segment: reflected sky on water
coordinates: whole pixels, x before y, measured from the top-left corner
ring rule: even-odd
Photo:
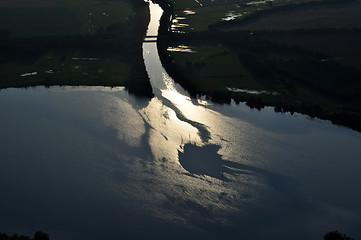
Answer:
[[[0,92],[1,126],[1,143],[0,189],[6,193],[0,200],[2,217],[0,224],[7,232],[31,233],[39,229],[47,231],[56,239],[73,239],[78,238],[98,239],[102,235],[115,240],[119,236],[127,236],[163,238],[173,234],[180,238],[191,236],[213,237],[242,235],[262,240],[267,235],[288,237],[297,232],[300,238],[319,239],[323,233],[336,228],[357,237],[360,220],[359,166],[361,137],[359,133],[321,121],[313,121],[300,115],[292,116],[271,112],[274,110],[254,111],[243,105],[223,105],[193,106],[191,113],[183,111],[184,118],[204,124],[212,136],[208,143],[203,143],[198,134],[198,129],[176,117],[176,111],[166,105],[157,97],[149,101],[132,97],[123,90],[81,88],[37,89],[10,89]],[[192,172],[192,167],[187,170],[180,164],[178,154],[185,151],[184,156],[193,156],[195,162],[207,161],[220,163],[222,177],[213,176],[205,168],[204,175]],[[174,105],[181,109],[192,102],[186,97]],[[211,146],[203,149],[196,146]]]
[[[186,92],[169,77],[160,64],[155,43],[144,43],[144,57],[155,95],[151,100],[132,97],[123,88],[79,87],[8,89],[0,92],[0,157],[0,189],[2,193],[0,200],[0,232],[31,234],[38,230],[48,232],[53,239],[109,239],[132,238],[155,239],[219,239],[223,238],[248,239],[322,239],[325,233],[336,229],[355,238],[360,238],[361,210],[360,176],[361,134],[348,129],[332,125],[328,121],[312,120],[300,114],[291,115],[276,113],[270,107],[260,111],[250,109],[243,104],[219,105],[203,100],[191,99]]]

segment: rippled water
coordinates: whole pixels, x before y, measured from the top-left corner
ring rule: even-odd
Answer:
[[[361,237],[360,227],[361,221],[360,165],[361,155],[361,134],[345,128],[335,126],[326,121],[314,120],[299,114],[291,115],[276,113],[270,108],[260,111],[250,109],[244,105],[219,105],[203,100],[190,98],[186,92],[170,78],[160,64],[155,43],[144,43],[144,57],[155,95],[150,101],[131,96],[122,88],[67,87],[63,88],[8,89],[0,92],[0,157],[0,214],[0,231],[34,234],[37,230],[47,231],[53,239],[111,239],[132,238],[155,239],[225,239],[322,239],[325,232],[337,229],[357,239]],[[155,32],[161,11],[156,5],[150,3]]]

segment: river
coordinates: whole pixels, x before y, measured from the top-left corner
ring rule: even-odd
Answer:
[[[322,239],[327,231],[338,230],[357,239],[361,239],[361,173],[361,134],[346,128],[298,114],[293,115],[276,113],[269,107],[261,111],[253,110],[243,104],[220,105],[201,99],[194,99],[169,77],[159,61],[156,43],[143,43],[144,58],[155,96],[152,100],[133,97],[122,88],[88,87],[64,87],[20,89],[8,89],[0,91],[0,181],[0,231],[32,235],[37,230],[48,232],[53,240],[81,239],[228,239]],[[156,35],[157,25],[162,12],[158,5],[150,3],[152,20],[147,35]]]

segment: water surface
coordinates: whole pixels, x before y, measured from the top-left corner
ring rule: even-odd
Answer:
[[[260,111],[250,109],[243,104],[217,105],[202,99],[193,99],[169,77],[160,64],[155,43],[144,43],[144,58],[155,96],[152,100],[136,98],[128,94],[123,88],[79,87],[20,89],[8,89],[0,92],[0,180],[0,189],[2,193],[0,200],[0,231],[11,233],[33,234],[37,230],[48,232],[53,239],[111,239],[132,238],[155,239],[206,239],[322,239],[326,232],[337,229],[357,239],[361,237],[361,200],[360,185],[361,134],[342,127],[335,126],[326,121],[314,120],[299,114],[292,115],[276,113],[270,107]],[[156,29],[161,11],[158,6],[151,3],[151,11]]]

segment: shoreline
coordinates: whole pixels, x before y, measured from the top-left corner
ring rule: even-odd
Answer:
[[[322,120],[329,120],[334,124],[344,126],[352,129],[361,133],[361,113],[359,112],[345,109],[337,112],[326,110],[321,106],[302,104],[293,104],[289,102],[276,99],[272,101],[265,98],[264,96],[260,95],[239,94],[228,91],[216,91],[210,92],[196,87],[192,80],[180,67],[175,64],[173,59],[167,51],[168,43],[175,40],[182,41],[182,37],[189,40],[193,38],[191,37],[198,34],[184,34],[181,36],[168,31],[170,24],[171,17],[173,13],[173,7],[169,2],[164,1],[161,6],[164,12],[160,25],[157,45],[158,49],[158,53],[163,66],[172,78],[189,92],[191,96],[196,98],[200,96],[205,96],[213,102],[223,104],[230,104],[233,99],[236,103],[243,102],[251,108],[254,108],[260,110],[265,107],[273,107],[275,112],[287,112],[292,114],[296,112],[301,114],[305,114],[313,118],[318,118]],[[210,30],[212,31],[205,32],[217,38],[217,31]],[[197,36],[205,34],[206,33],[201,33]],[[162,5],[167,7],[163,9]]]

